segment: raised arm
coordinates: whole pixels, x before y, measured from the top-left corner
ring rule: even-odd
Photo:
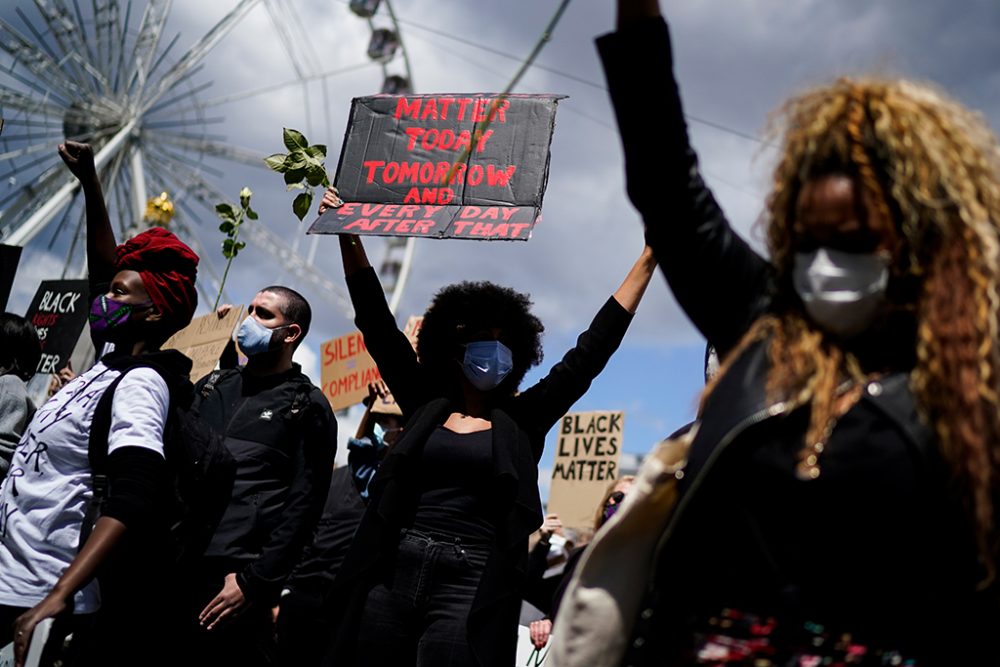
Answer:
[[[644,219],[647,239],[678,302],[699,329],[723,353],[732,348],[764,308],[770,277],[769,265],[734,232],[700,175],[697,158],[690,144],[676,80],[673,76],[671,46],[667,26],[660,16],[657,0],[618,0],[618,31],[597,39],[624,147],[628,195]]]
[[[650,247],[645,247],[640,256],[631,268],[622,284],[596,315],[588,329],[579,336],[576,343],[543,379],[517,396],[514,400],[523,423],[543,433],[552,427],[589,388],[593,380],[603,369],[620,344],[656,267]],[[543,451],[538,450],[534,454],[537,462]]]
[[[409,416],[422,402],[427,388],[427,384],[412,344],[400,330],[386,300],[385,295],[377,276],[367,257],[360,237],[353,235],[340,235],[339,240],[346,281],[355,313],[355,323],[364,336],[365,345],[379,369],[380,373],[404,415]],[[335,188],[331,187],[326,191],[319,207],[320,215],[328,208],[340,206],[344,203],[339,197]]]
[[[71,172],[80,181],[86,204],[88,272],[91,286],[108,283],[113,279],[114,273],[116,243],[95,165],[91,145],[70,141],[59,145],[58,150],[60,156]]]

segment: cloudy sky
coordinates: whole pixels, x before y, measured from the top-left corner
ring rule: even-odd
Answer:
[[[981,110],[995,128],[1000,122],[1000,9],[995,0],[797,0],[664,0],[663,8],[673,27],[678,74],[695,144],[708,179],[735,226],[759,247],[761,234],[755,228],[774,154],[757,139],[770,111],[792,92],[842,75],[869,72],[931,80],[968,105]],[[528,383],[558,359],[621,280],[642,247],[641,221],[625,199],[620,148],[592,39],[613,27],[614,3],[604,0],[573,0],[551,40],[516,92],[549,92],[569,95],[559,106],[543,220],[528,244],[429,240],[418,243],[412,276],[400,309],[400,318],[422,311],[437,288],[462,279],[490,279],[530,293],[546,328],[544,363]],[[364,56],[370,29],[339,0],[272,0],[256,5],[215,48],[194,78],[200,101],[236,100],[211,106],[209,133],[262,156],[281,150],[281,127],[302,129],[311,142],[329,144],[331,169],[335,164],[352,98],[378,91],[383,74]],[[534,44],[557,0],[509,0],[495,4],[476,0],[395,0],[418,93],[500,91]],[[638,453],[691,418],[701,380],[703,341],[682,314],[657,275],[622,349],[577,408],[626,410],[625,448]],[[236,260],[227,290],[236,302],[248,302],[257,287],[280,281],[301,288],[319,313],[302,360],[307,370],[317,374],[315,351],[322,341],[350,331],[350,320],[312,287],[298,283],[265,253],[251,247]],[[314,239],[302,237],[280,178],[270,172],[206,158],[207,178],[234,201],[241,186],[250,186],[263,224],[308,254]],[[175,55],[200,38],[236,4],[235,0],[175,0],[164,42],[179,34]],[[51,252],[44,234],[29,248],[10,309],[23,311],[39,279],[57,276],[61,269],[60,238]],[[325,236],[317,241],[316,266],[337,284],[342,281],[335,238]],[[221,239],[214,219],[202,208],[193,208],[201,240],[214,253]],[[349,68],[353,70],[304,86],[275,87],[302,74],[315,75]],[[5,2],[0,14],[16,24],[15,7],[36,18],[33,2]],[[291,34],[291,54],[278,35],[280,28]],[[368,245],[373,259],[381,256],[377,239]],[[657,124],[656,108],[650,108],[650,126]],[[221,253],[208,259],[221,270]]]

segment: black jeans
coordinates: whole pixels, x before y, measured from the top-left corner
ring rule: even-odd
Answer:
[[[468,618],[489,552],[489,547],[465,545],[457,538],[434,536],[411,530],[404,530],[401,534],[395,567],[370,590],[362,614],[357,656],[359,664],[428,667],[463,667],[477,665],[467,637]]]

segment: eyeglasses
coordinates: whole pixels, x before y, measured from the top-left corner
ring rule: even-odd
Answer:
[[[623,492],[618,491],[611,494],[605,504],[605,506],[620,504],[623,500],[625,496]]]

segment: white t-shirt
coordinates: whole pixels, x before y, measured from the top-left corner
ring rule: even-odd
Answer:
[[[120,373],[100,363],[71,381],[37,411],[18,444],[9,473],[0,484],[0,606],[33,607],[49,593],[78,552],[81,525],[92,493],[88,452],[90,428],[98,401],[108,387]],[[109,453],[123,447],[138,446],[163,454],[163,430],[169,406],[169,391],[161,376],[150,368],[138,368],[128,372],[114,392],[108,448]],[[96,582],[91,582],[74,596],[74,613],[90,613],[98,610],[100,599]]]

